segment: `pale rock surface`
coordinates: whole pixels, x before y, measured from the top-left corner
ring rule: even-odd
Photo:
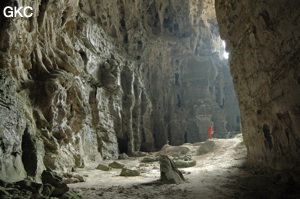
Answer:
[[[248,150],[249,161],[257,166],[266,166],[275,169],[293,169],[300,166],[299,152],[300,148],[300,62],[299,56],[300,20],[300,4],[298,0],[284,1],[279,0],[271,1],[253,1],[243,0],[239,1],[231,0],[226,1],[220,0],[216,0],[216,10],[222,38],[226,41],[230,55],[230,60],[231,72],[234,80],[234,84],[238,97],[241,113],[244,140]]]
[[[86,0],[48,1],[11,0],[1,4],[1,10],[7,5],[32,6],[35,14],[30,18],[5,18],[0,15],[0,128],[0,179],[6,181],[17,181],[29,177],[41,182],[41,172],[47,168],[67,172],[77,167],[95,168],[104,159],[117,159],[120,153],[126,153],[130,155],[140,154],[139,151],[154,151],[161,148],[168,140],[175,145],[190,142],[203,141],[207,139],[207,126],[214,125],[215,136],[224,137],[228,131],[239,131],[239,112],[226,60],[221,59],[223,53],[221,40],[218,34],[213,2],[208,0],[202,1],[182,0],[160,1],[113,1],[109,0],[93,1]]]
[[[168,157],[169,156],[164,155],[160,155],[159,157],[160,169],[160,175],[161,173],[160,179],[162,183],[171,184],[179,184],[184,183],[185,179],[183,176],[183,175],[177,168],[173,160]]]

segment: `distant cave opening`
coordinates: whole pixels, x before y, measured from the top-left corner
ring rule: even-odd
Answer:
[[[119,138],[117,139],[119,151],[120,154],[124,153],[128,153],[128,143],[127,145],[128,141],[126,139],[122,138]]]

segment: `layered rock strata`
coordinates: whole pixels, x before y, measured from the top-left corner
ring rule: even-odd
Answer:
[[[300,47],[299,43],[300,33],[300,12],[299,14],[300,5],[299,1],[295,0],[289,1],[250,1],[244,0],[240,1],[228,0],[230,1],[216,0],[216,10],[222,38],[226,41],[230,55],[230,64],[235,88],[237,92],[241,113],[242,124],[244,139],[248,149],[249,159],[253,164],[279,169],[289,169],[299,166],[300,136],[300,67],[299,63]]]
[[[5,181],[16,181],[28,177],[40,181],[41,172],[46,168],[66,171],[72,168],[97,166],[100,159],[116,159],[121,151],[133,155],[138,151],[154,151],[164,145],[167,139],[172,144],[201,141],[207,139],[207,127],[213,124],[215,128],[215,136],[224,137],[228,131],[239,131],[239,113],[227,64],[220,58],[223,52],[214,12],[214,6],[211,1],[161,0],[150,1],[72,0],[63,1],[49,0],[26,1],[10,0],[1,5],[1,10],[6,6],[32,6],[34,14],[32,18],[10,18],[0,17],[1,28],[0,55],[0,119],[0,178]]]

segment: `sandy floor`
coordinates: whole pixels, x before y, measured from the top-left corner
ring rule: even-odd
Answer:
[[[193,159],[197,161],[197,166],[188,168],[180,169],[186,179],[186,183],[177,185],[160,184],[156,181],[160,178],[159,166],[159,162],[149,163],[141,163],[141,158],[131,158],[127,160],[117,160],[123,163],[129,168],[135,168],[141,171],[141,176],[135,177],[125,177],[119,176],[121,170],[115,169],[110,171],[90,170],[78,170],[77,173],[81,175],[86,175],[86,182],[73,184],[68,185],[71,189],[76,192],[85,199],[93,199],[97,198],[110,199],[126,199],[124,198],[141,199],[153,198],[160,199],[179,199],[183,198],[187,199],[210,198],[230,199],[235,198],[296,198],[300,197],[300,190],[298,195],[297,190],[293,189],[291,194],[288,186],[282,184],[278,176],[269,174],[267,175],[260,171],[250,169],[245,165],[246,155],[246,150],[242,142],[241,138],[235,138],[233,139],[213,139],[215,146],[212,151],[204,155],[197,155],[196,152],[199,146],[188,144],[182,145],[189,148]],[[113,161],[102,161],[107,164]]]

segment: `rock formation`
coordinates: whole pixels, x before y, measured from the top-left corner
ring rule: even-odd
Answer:
[[[121,171],[120,176],[128,176],[126,177],[131,176],[140,176],[140,172],[134,169],[123,168]]]
[[[207,140],[207,126],[214,125],[215,137],[224,137],[228,131],[239,131],[239,112],[230,74],[226,61],[222,59],[223,50],[212,1],[173,0],[167,1],[155,0],[151,1],[103,0],[68,0],[64,1],[44,0],[9,0],[0,6],[1,12],[5,6],[33,6],[33,18],[7,18],[0,16],[0,133],[0,179],[6,181],[17,181],[29,177],[41,182],[41,172],[47,168],[54,170],[69,171],[75,167],[97,166],[102,159],[116,159],[120,153],[134,154],[138,151],[153,151],[162,147],[168,139],[172,145]]]
[[[300,66],[299,62],[300,48],[299,40],[300,36],[300,4],[298,0],[284,1],[279,0],[273,1],[249,1],[245,0],[239,1],[231,0],[227,1],[221,0],[216,0],[216,10],[222,38],[226,41],[227,49],[230,53],[230,61],[231,71],[234,81],[235,90],[237,91],[241,113],[241,117],[244,139],[247,146],[250,161],[255,165],[266,166],[277,169],[292,169],[296,166],[299,166],[300,136]]]
[[[177,168],[173,160],[171,160],[168,156],[164,155],[160,155],[159,158],[160,163],[160,167],[161,179],[160,179],[162,183],[173,184],[177,184],[184,183],[185,179],[182,174]]]

